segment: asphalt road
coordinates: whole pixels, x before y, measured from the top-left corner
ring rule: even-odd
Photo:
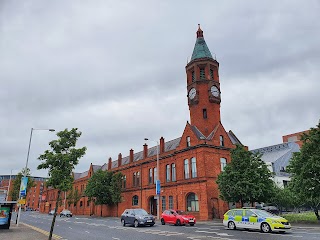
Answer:
[[[219,240],[268,240],[285,240],[289,239],[320,240],[320,226],[308,225],[293,225],[291,233],[261,233],[258,231],[234,230],[229,230],[223,227],[222,223],[216,221],[198,222],[194,227],[186,226],[162,225],[158,222],[152,227],[140,227],[136,228],[129,226],[123,227],[120,222],[119,218],[99,218],[80,216],[75,216],[71,218],[61,217],[57,216],[54,231],[55,234],[61,237],[60,239],[69,240],[98,240],[102,239],[119,240],[163,240],[167,239],[174,240],[210,240],[214,239]],[[21,216],[21,222],[28,224],[42,230],[49,232],[53,216],[36,212],[23,212]]]

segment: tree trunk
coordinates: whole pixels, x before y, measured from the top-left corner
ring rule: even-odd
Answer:
[[[314,208],[314,212],[317,218],[317,220],[319,220],[320,222],[320,218],[318,208]]]
[[[48,240],[52,240],[52,236],[55,222],[57,214],[58,206],[60,199],[60,195],[61,191],[59,190],[58,189],[58,193],[56,201],[55,211],[54,213],[52,222],[49,236]]]

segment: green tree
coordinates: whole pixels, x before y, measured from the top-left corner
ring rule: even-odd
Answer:
[[[268,203],[271,205],[273,205],[277,206],[280,212],[280,214],[282,213],[283,209],[293,208],[297,207],[301,205],[298,198],[291,188],[289,187],[282,188],[275,185],[274,188],[274,193],[273,197],[269,199]]]
[[[306,204],[313,208],[315,214],[318,220],[320,220],[319,212],[320,202],[320,137],[320,124],[315,128],[311,128],[307,134],[303,134],[301,138],[303,142],[300,152],[294,153],[293,157],[291,160],[287,169],[291,174],[291,182],[293,190],[297,195],[304,199]]]
[[[58,139],[54,140],[49,143],[51,150],[47,150],[38,158],[42,163],[38,165],[38,169],[48,169],[49,178],[46,185],[58,190],[56,202],[55,213],[52,222],[50,231],[49,240],[51,240],[56,217],[57,208],[61,199],[60,198],[61,191],[67,191],[72,189],[73,178],[72,173],[73,169],[78,163],[80,158],[84,155],[86,151],[86,147],[78,148],[80,149],[75,148],[78,139],[82,134],[77,128],[73,128],[69,131],[66,129],[57,133]]]
[[[72,188],[69,192],[67,196],[67,201],[68,205],[74,204],[76,207],[77,210],[77,204],[81,198],[82,197],[77,188],[76,189]]]
[[[93,175],[89,180],[85,190],[85,195],[89,198],[89,202],[90,200],[95,199],[95,205],[101,205],[105,204],[110,206],[121,202],[121,193],[122,173],[114,173],[110,171],[103,171],[100,169],[93,174]]]
[[[12,201],[16,201],[19,199],[19,195],[20,191],[21,180],[24,174],[25,169],[23,168],[17,175],[13,182],[13,186],[9,193],[10,197],[11,197]],[[30,178],[30,170],[31,169],[27,168],[26,175],[28,178],[27,189],[27,193],[29,192],[30,188],[35,186],[35,182]]]
[[[244,202],[249,202],[252,204],[255,202],[264,202],[270,198],[273,194],[273,188],[272,173],[268,169],[265,163],[261,159],[261,155],[255,154],[245,149],[243,146],[237,145],[236,148],[231,150],[231,161],[224,169],[224,171],[219,174],[217,182],[220,192],[220,198],[229,202],[240,202],[242,207]]]

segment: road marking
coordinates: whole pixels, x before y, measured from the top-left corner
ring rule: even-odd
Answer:
[[[120,238],[118,238],[112,237],[112,239],[116,240],[120,240]]]
[[[31,225],[25,223],[21,223],[24,225],[32,229],[45,235],[48,236],[50,235],[50,232],[46,231]],[[58,235],[54,234],[52,234],[52,237],[55,239],[62,239],[62,237]]]
[[[89,234],[91,233],[88,231],[84,231]]]

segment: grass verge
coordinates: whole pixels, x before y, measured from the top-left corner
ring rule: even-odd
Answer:
[[[301,213],[290,213],[282,214],[281,216],[287,219],[289,222],[294,223],[319,223],[320,225],[320,223],[319,219],[318,221],[315,214],[313,213],[315,212],[303,212]]]

